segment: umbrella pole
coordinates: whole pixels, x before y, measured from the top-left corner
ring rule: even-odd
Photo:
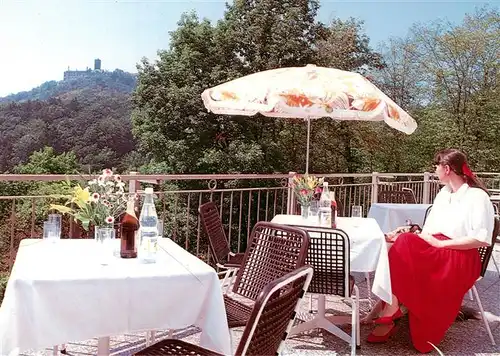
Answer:
[[[308,118],[307,121],[307,136],[306,153],[306,174],[308,174],[309,162],[309,154],[310,136],[310,118]]]

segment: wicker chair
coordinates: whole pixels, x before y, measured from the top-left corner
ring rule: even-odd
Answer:
[[[307,290],[312,277],[313,271],[311,267],[303,266],[267,284],[260,293],[251,312],[249,319],[237,348],[235,355],[277,355],[284,343],[293,324],[295,316],[298,311],[301,299]],[[134,354],[140,356],[189,355],[205,355],[214,356],[219,354],[207,349],[180,340],[168,339],[150,346]]]
[[[238,271],[234,285],[230,293],[223,295],[228,319],[229,328],[246,326],[253,308],[231,296],[234,294],[251,302],[256,300],[263,288],[272,281],[304,265],[309,244],[309,236],[307,232],[297,228],[265,222],[258,222],[253,228],[249,242],[242,265]]]
[[[359,303],[359,292],[357,287],[354,283],[354,279],[350,274],[350,242],[346,233],[341,230],[301,226],[301,228],[307,231],[310,237],[306,263],[313,268],[314,272],[308,293],[318,294],[318,311],[312,319],[309,315],[297,317],[300,319],[304,318],[304,322],[299,324],[292,329],[291,335],[317,328],[322,328],[351,344],[351,354],[355,356],[356,346],[360,346]],[[352,307],[352,332],[350,336],[326,318],[326,312],[325,295],[331,295],[350,300]]]
[[[377,203],[389,203],[416,204],[415,196],[412,192],[405,190],[382,190],[378,192],[378,198]]]
[[[222,284],[224,286],[228,286],[225,288],[230,288],[232,280],[237,270],[240,266],[244,257],[244,253],[239,253],[235,254],[231,252],[229,244],[225,234],[221,219],[216,205],[212,202],[208,202],[199,207],[200,220],[207,235],[209,240],[210,251],[216,263],[218,273],[220,269],[224,270],[223,274],[224,278]]]
[[[495,217],[494,228],[492,236],[492,245],[485,247],[481,247],[478,249],[480,255],[482,266],[480,277],[478,281],[482,279],[482,278],[486,272],[488,264],[492,255],[493,249],[496,239],[500,232],[500,222],[499,218]],[[472,288],[476,300],[481,313],[482,318],[491,341],[492,345],[496,345],[495,341],[490,328],[488,320],[486,318],[485,313],[475,284]]]

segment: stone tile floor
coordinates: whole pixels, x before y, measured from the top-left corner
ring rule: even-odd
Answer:
[[[492,332],[497,342],[497,346],[492,346],[481,320],[470,320],[462,322],[455,322],[448,331],[446,336],[439,348],[445,356],[460,355],[500,355],[500,277],[491,261],[485,278],[478,283],[478,289],[481,300],[486,311],[490,312]],[[345,342],[327,332],[319,330],[315,330],[308,333],[291,337],[286,341],[286,345],[283,355],[350,355],[350,346]],[[395,355],[399,356],[420,354],[412,346],[410,342],[407,318],[403,318],[398,332],[387,344],[374,345],[364,342],[372,327],[365,325],[361,325],[361,348],[357,350],[357,355]],[[129,355],[145,346],[145,333],[137,333],[117,336],[111,338],[112,355],[121,356]],[[67,350],[69,355],[79,356],[88,355],[96,355],[97,339],[93,339],[84,341],[68,343]],[[175,330],[174,337],[198,344],[200,331],[195,328],[188,328],[183,330]],[[341,314],[350,309],[342,302],[327,298],[327,309],[336,314]],[[357,285],[360,289],[361,297],[366,296],[366,285],[359,277]],[[52,350],[26,353],[22,356],[43,355],[52,355]],[[242,328],[234,329],[234,346],[238,342],[242,332]],[[478,310],[476,301],[470,301],[466,296],[464,304]],[[494,254],[496,261],[500,264],[500,245],[497,244]],[[367,303],[362,303],[361,308],[362,315],[368,312]],[[167,338],[167,331],[158,332],[158,339]],[[302,307],[307,311],[309,302],[307,298]],[[430,354],[438,355],[437,351]]]

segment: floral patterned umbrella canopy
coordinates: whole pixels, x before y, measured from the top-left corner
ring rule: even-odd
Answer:
[[[306,165],[306,173],[308,172],[309,154],[310,120],[325,117],[342,120],[384,121],[390,126],[407,134],[413,133],[417,126],[415,120],[361,74],[330,68],[318,67],[314,65],[308,65],[304,67],[293,67],[276,69],[255,73],[205,90],[202,95],[205,107],[210,111],[217,114],[253,116],[258,113],[268,117],[299,118],[307,119],[308,125]]]

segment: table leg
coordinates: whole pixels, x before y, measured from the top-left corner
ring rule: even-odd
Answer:
[[[97,355],[100,356],[109,356],[110,354],[110,338],[108,337],[102,337],[98,339],[98,348]]]

